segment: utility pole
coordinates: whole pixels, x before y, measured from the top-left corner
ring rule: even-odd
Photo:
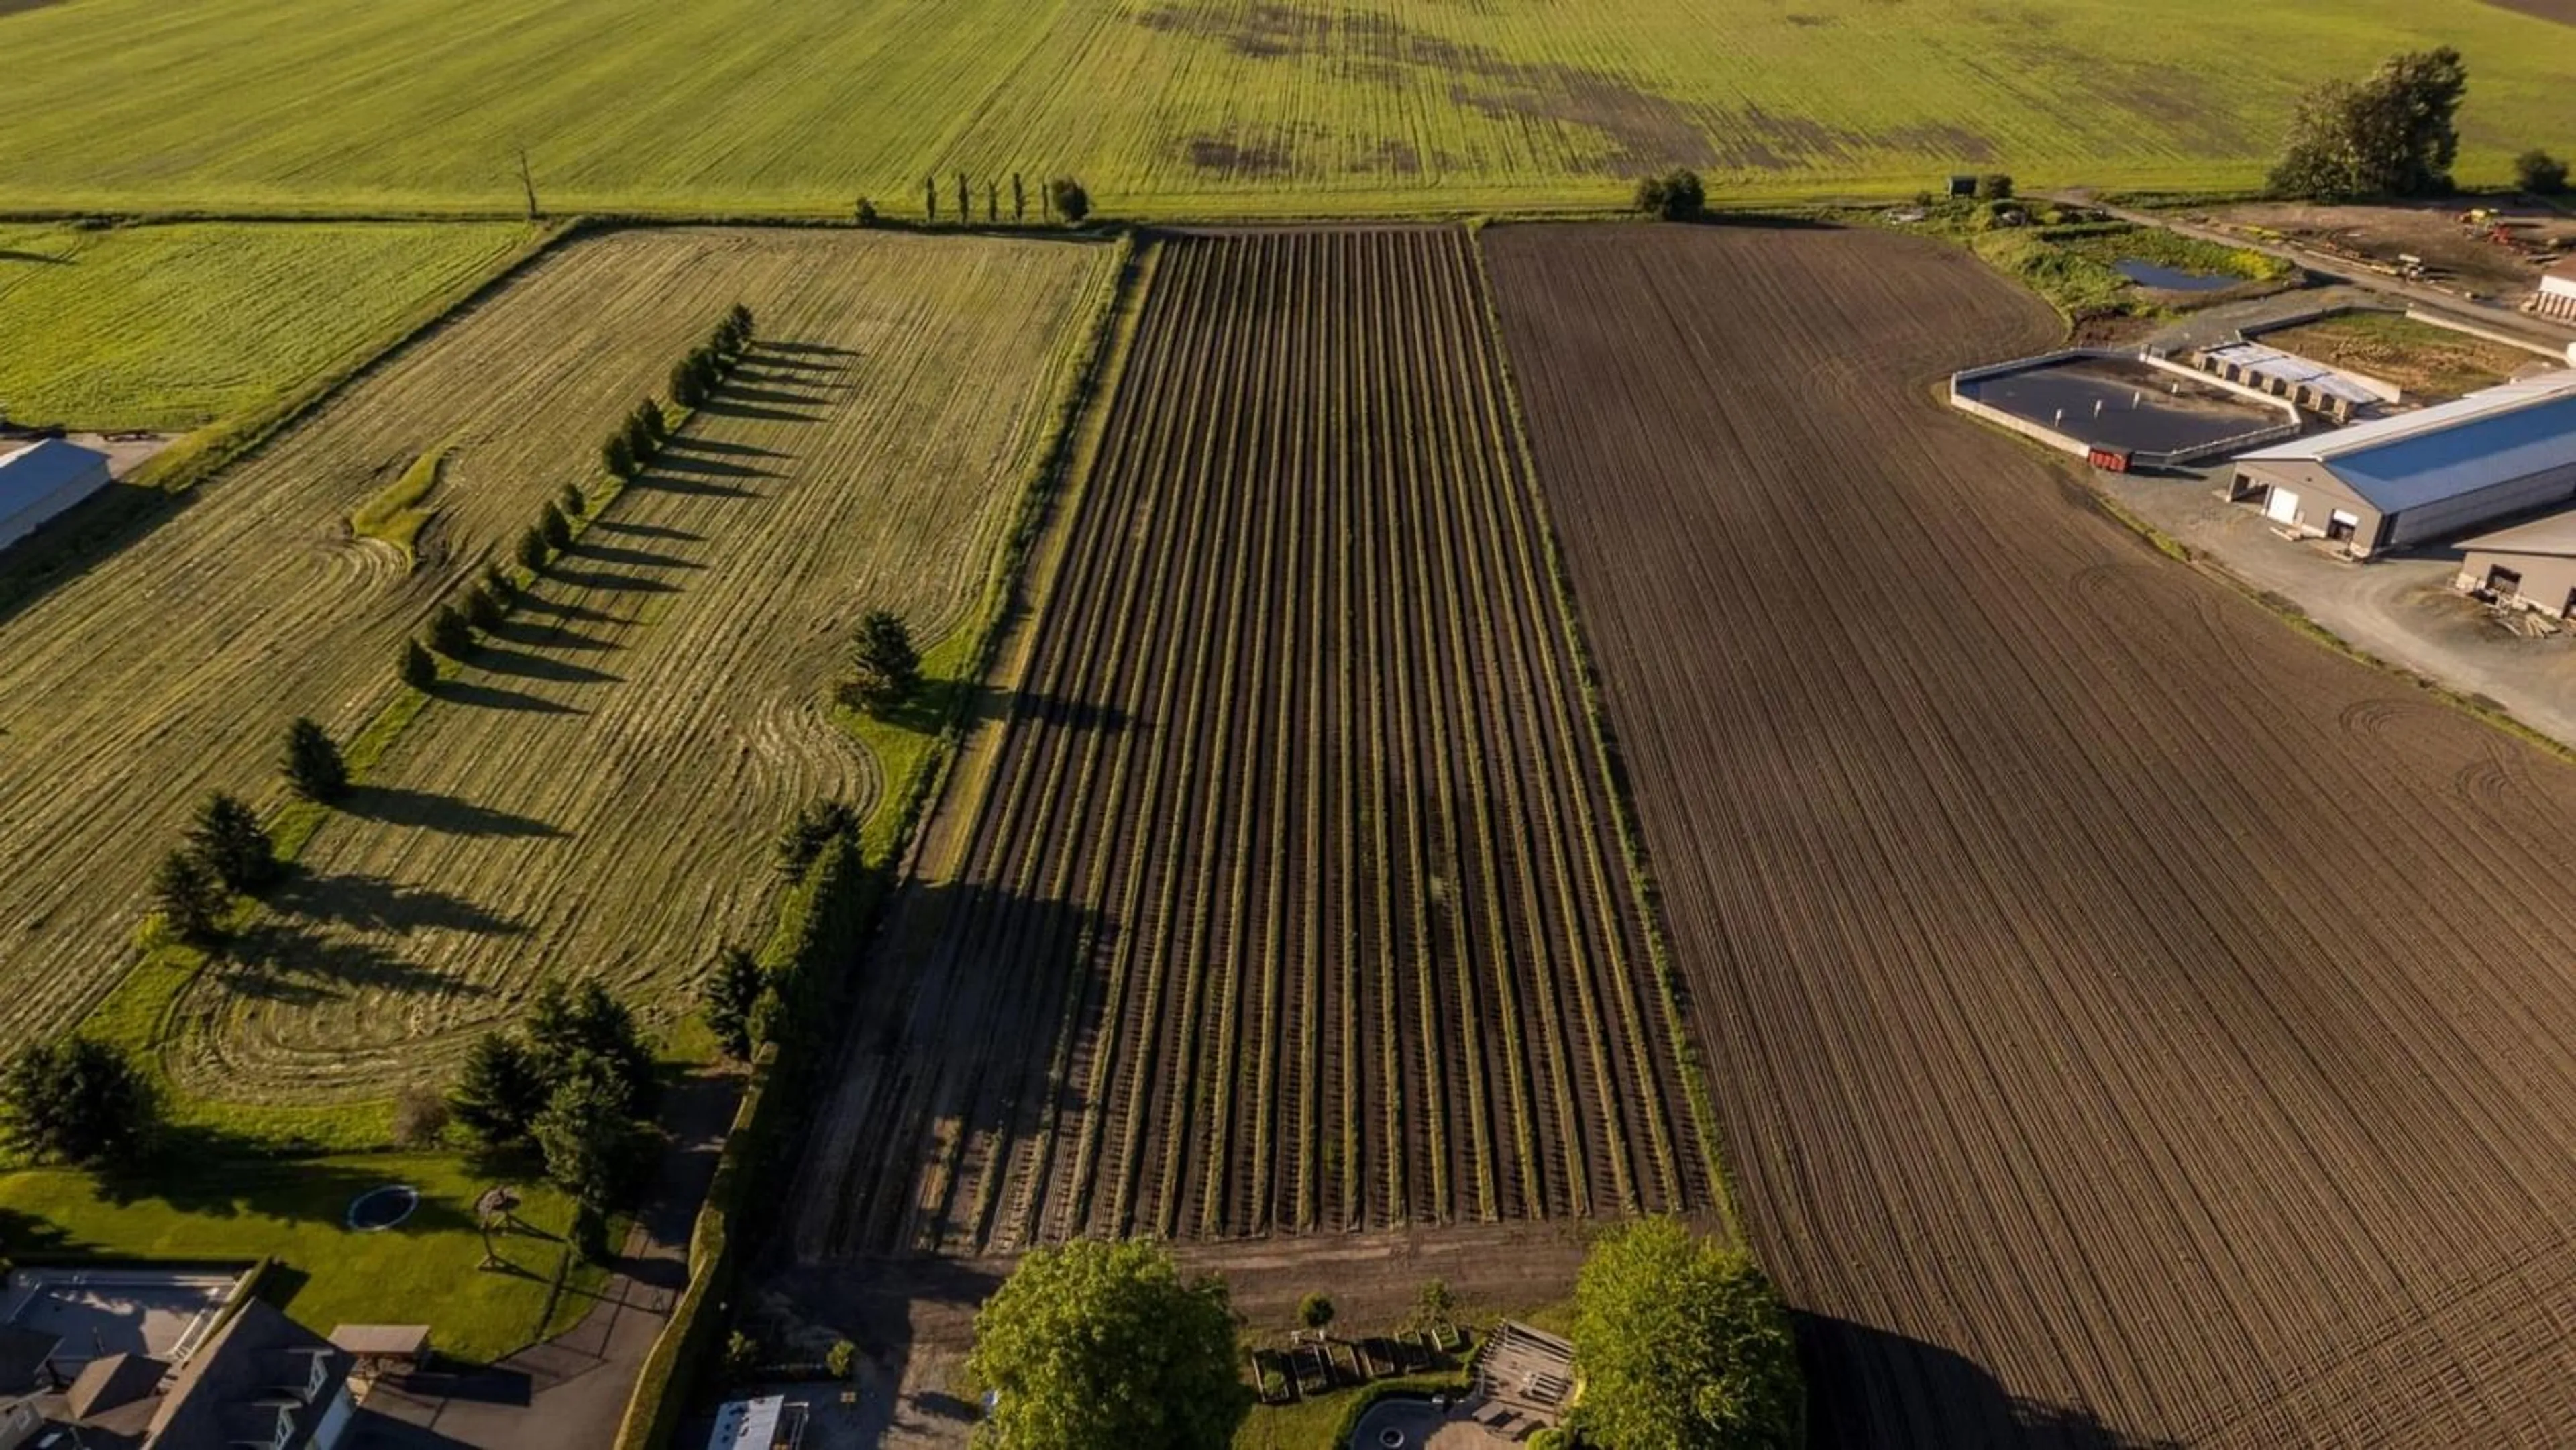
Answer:
[[[518,165],[525,195],[528,221],[535,222],[540,216],[538,199],[533,184],[526,149],[522,146],[518,150]]]

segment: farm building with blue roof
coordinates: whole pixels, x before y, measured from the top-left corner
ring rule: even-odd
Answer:
[[[2238,457],[2228,493],[2291,531],[2342,543],[2355,558],[2451,538],[2467,530],[2576,500],[2576,371],[2559,371],[2481,391],[2449,403],[2259,449]]]
[[[7,549],[37,527],[110,483],[110,460],[105,454],[58,439],[47,439],[13,451],[0,451],[0,549]]]

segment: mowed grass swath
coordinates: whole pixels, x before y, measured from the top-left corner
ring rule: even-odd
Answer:
[[[756,311],[762,337],[722,391],[531,587],[303,852],[300,877],[269,894],[269,912],[185,992],[164,1057],[179,1085],[200,1096],[274,1105],[380,1097],[400,1077],[438,1079],[475,1032],[511,1016],[541,973],[594,974],[656,1014],[729,943],[758,948],[775,918],[774,834],[801,803],[828,795],[866,815],[897,783],[834,716],[830,691],[863,608],[898,610],[928,646],[975,619],[1057,416],[1086,324],[1106,303],[1117,249],[1106,243],[776,231],[632,239],[689,272],[718,276]]]
[[[1467,233],[1452,228],[1185,235],[1164,243],[1135,343],[985,789],[945,801],[967,839],[958,870],[908,892],[889,924],[798,1201],[797,1251],[821,1259],[911,1248],[982,1253],[1087,1234],[1225,1235],[1714,1207],[1717,1188],[1687,1080],[1674,1003],[1653,969],[1528,478],[1518,463]]]
[[[186,505],[77,575],[23,600],[0,621],[0,849],[0,929],[11,943],[0,970],[0,1045],[67,1028],[111,989],[130,961],[151,867],[203,795],[219,788],[274,800],[276,761],[288,721],[309,713],[346,741],[388,703],[396,646],[489,557],[497,557],[564,484],[595,475],[599,434],[664,382],[669,365],[734,301],[793,317],[793,298],[841,272],[879,273],[947,307],[922,327],[1026,327],[1053,302],[1032,293],[997,298],[948,290],[955,278],[976,276],[972,247],[947,260],[949,240],[835,232],[619,231],[565,244],[378,366],[246,461],[197,486]],[[443,449],[410,552],[352,531],[351,513]],[[405,964],[358,952],[329,959],[340,971],[277,987],[313,1007],[384,990]],[[434,908],[385,884],[377,896],[328,895],[336,909],[410,920]],[[469,825],[468,801],[412,797],[382,807]],[[921,544],[920,521],[881,515],[866,525]],[[128,1013],[131,1035],[157,1032],[163,1003]],[[960,386],[987,378],[899,376],[904,387]],[[885,296],[874,316],[910,316],[921,303]],[[1018,444],[987,438],[992,468]]]
[[[845,212],[859,194],[910,215],[926,175],[987,177],[1072,171],[1121,214],[1338,213],[1606,202],[1640,169],[1694,163],[1726,193],[1791,194],[1865,185],[1911,192],[1953,168],[2003,167],[2032,183],[2209,187],[2258,180],[2299,92],[2319,79],[2363,73],[2391,52],[2446,42],[2464,50],[2475,78],[2463,122],[2466,175],[2499,174],[2514,151],[2576,135],[2576,30],[2473,0],[2359,0],[2328,6],[2164,0],[2149,15],[2125,0],[1957,0],[1461,5],[1435,0],[1342,4],[1140,0],[1036,8],[1001,0],[717,0],[680,7],[639,0],[394,0],[367,6],[299,0],[178,7],[151,0],[83,0],[0,16],[0,48],[44,84],[0,105],[0,205],[517,211],[522,146],[548,207]]]
[[[256,409],[337,366],[355,362],[407,320],[498,268],[533,236],[526,224],[183,223],[110,227],[0,223],[0,404],[12,420],[102,430],[182,430]]]

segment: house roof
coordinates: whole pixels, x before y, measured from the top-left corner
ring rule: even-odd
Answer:
[[[2248,452],[2239,463],[2309,463],[2321,466],[2373,507],[2386,514],[2465,494],[2557,467],[2576,464],[2576,370],[2562,370],[2491,388],[2439,406],[2385,418]]]
[[[23,508],[49,497],[71,482],[108,464],[108,455],[59,439],[47,439],[0,455],[0,518],[7,518]]]
[[[255,1299],[245,1302],[231,1320],[191,1356],[163,1398],[147,1440],[157,1450],[225,1450],[247,1437],[268,1444],[283,1412],[295,1416],[295,1431],[285,1442],[286,1450],[305,1445],[320,1416],[320,1407],[345,1376],[346,1359],[321,1336],[297,1324],[269,1304]],[[325,1358],[326,1374],[321,1394],[309,1401],[305,1396],[316,1355]]]
[[[67,1406],[77,1419],[86,1420],[143,1399],[152,1394],[169,1368],[164,1362],[141,1355],[115,1354],[92,1360],[82,1369],[67,1394]]]
[[[47,1387],[39,1384],[45,1364],[60,1344],[58,1335],[16,1326],[0,1326],[0,1396],[28,1393]]]

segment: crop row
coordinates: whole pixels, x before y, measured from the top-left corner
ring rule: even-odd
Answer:
[[[1032,658],[980,798],[959,878],[916,890],[889,933],[895,961],[845,1069],[832,1164],[811,1174],[800,1253],[1007,1246],[1090,1231],[1207,1235],[1704,1206],[1707,1157],[1684,1110],[1671,1023],[1641,1005],[1645,954],[1546,562],[1535,500],[1508,439],[1497,361],[1465,235],[1446,229],[1185,236],[1169,240]]]

